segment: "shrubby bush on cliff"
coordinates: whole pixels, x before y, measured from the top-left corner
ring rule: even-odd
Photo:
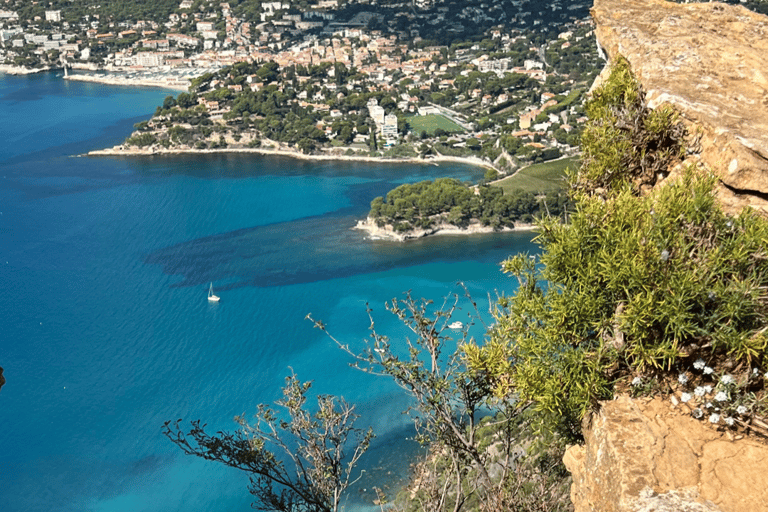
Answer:
[[[517,393],[520,399],[533,401],[550,428],[563,428],[578,438],[581,418],[601,399],[610,398],[619,379],[638,371],[671,372],[678,365],[698,359],[766,369],[768,291],[768,222],[749,210],[734,218],[725,214],[713,198],[714,177],[700,170],[689,169],[647,194],[642,194],[660,173],[665,174],[673,157],[680,151],[682,133],[671,110],[651,112],[644,108],[642,95],[625,62],[619,61],[606,83],[595,92],[587,107],[592,117],[583,137],[584,165],[571,179],[576,208],[566,225],[552,218],[541,221],[538,242],[544,250],[539,258],[517,255],[503,263],[503,271],[518,278],[519,287],[514,295],[499,300],[498,321],[486,346],[467,345],[466,352],[472,366],[494,376],[497,394]]]

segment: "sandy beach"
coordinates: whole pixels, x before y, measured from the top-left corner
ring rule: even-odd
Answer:
[[[395,158],[332,154],[306,154],[299,151],[285,148],[237,148],[203,149],[154,148],[148,149],[123,146],[119,145],[112,148],[91,151],[85,156],[140,156],[163,155],[196,154],[231,153],[251,153],[255,154],[285,156],[304,160],[359,161],[363,162],[406,163],[432,164],[436,165],[442,162],[455,162],[483,168],[494,168],[492,164],[477,157],[431,156],[424,158],[415,157],[405,158]]]
[[[137,87],[155,87],[186,92],[190,84],[189,80],[182,80],[175,78],[142,78],[114,75],[80,74],[74,74],[63,77],[64,79],[69,80],[124,86]]]

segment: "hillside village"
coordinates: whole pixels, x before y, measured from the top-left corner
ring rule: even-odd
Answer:
[[[380,0],[273,1],[159,0],[148,6],[84,0],[36,2],[6,0],[0,12],[0,57],[9,73],[64,67],[67,78],[130,85],[152,85],[189,92],[180,100],[166,101],[151,121],[139,124],[125,146],[151,151],[267,147],[312,153],[401,157],[439,155],[479,157],[504,173],[525,163],[547,160],[576,152],[583,115],[582,98],[602,66],[594,39],[587,1],[557,0],[542,3],[529,0],[490,0],[474,5],[452,0],[420,0],[414,3]]]
[[[386,3],[322,1],[318,3],[182,1],[152,13],[153,19],[118,19],[82,1],[37,3],[32,10],[16,0],[7,0],[1,16],[2,57],[8,66],[35,68],[67,66],[70,78],[155,84],[183,90],[190,86],[196,114],[181,114],[181,119],[200,120],[200,124],[182,123],[175,129],[197,132],[191,137],[169,137],[173,116],[165,115],[144,125],[128,140],[148,146],[200,149],[274,142],[309,152],[320,150],[358,154],[410,156],[432,153],[480,156],[492,161],[506,154],[499,167],[515,167],[519,159],[537,161],[572,152],[577,143],[581,96],[599,68],[585,2],[556,1],[544,6],[524,0],[488,2],[475,7],[453,2]],[[218,70],[237,64],[275,63],[278,74],[266,81],[255,74],[219,76]],[[239,96],[260,92],[274,98],[279,112],[244,111],[234,106]],[[271,130],[258,130],[261,119],[273,123],[278,114],[282,125],[288,112],[314,124],[298,137],[283,125]],[[99,75],[82,73],[81,69],[102,70]],[[153,136],[141,136],[149,129]]]

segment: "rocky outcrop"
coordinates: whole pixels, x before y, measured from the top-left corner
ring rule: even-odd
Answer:
[[[748,205],[768,213],[768,17],[757,14],[742,7],[713,2],[705,3],[678,4],[661,0],[595,0],[592,15],[596,23],[595,33],[599,45],[610,59],[620,54],[627,59],[645,91],[650,108],[667,102],[680,111],[689,129],[689,146],[697,151],[690,159],[700,161],[722,180],[718,195],[727,211],[736,213]]]
[[[672,403],[663,401],[659,398],[635,400],[623,395],[615,400],[603,403],[584,430],[585,445],[569,447],[563,460],[573,477],[571,496],[576,512],[606,512],[677,511],[768,512],[768,446],[757,441],[714,429],[704,422],[694,419],[681,403],[676,409]]]
[[[438,234],[447,235],[462,235],[501,232],[518,231],[530,231],[535,229],[535,226],[528,224],[522,224],[517,225],[513,228],[505,227],[497,229],[490,226],[484,226],[479,221],[473,220],[468,227],[458,227],[454,225],[443,222],[438,222],[426,229],[416,228],[403,232],[399,232],[395,231],[392,225],[379,226],[373,218],[368,217],[364,220],[359,220],[354,228],[365,231],[371,239],[386,240],[401,242]]]

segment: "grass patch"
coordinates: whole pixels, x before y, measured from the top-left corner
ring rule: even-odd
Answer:
[[[565,172],[566,168],[576,169],[580,166],[579,157],[570,157],[562,159],[546,162],[531,165],[520,170],[512,176],[503,179],[493,184],[503,189],[506,194],[515,189],[521,189],[527,192],[538,193],[547,193],[560,191],[565,189],[566,185],[565,178]]]
[[[450,133],[461,133],[465,131],[462,127],[444,116],[437,114],[430,114],[423,116],[413,116],[406,119],[410,128],[415,134],[419,134],[423,131],[430,135],[433,135],[435,130],[439,128]]]

